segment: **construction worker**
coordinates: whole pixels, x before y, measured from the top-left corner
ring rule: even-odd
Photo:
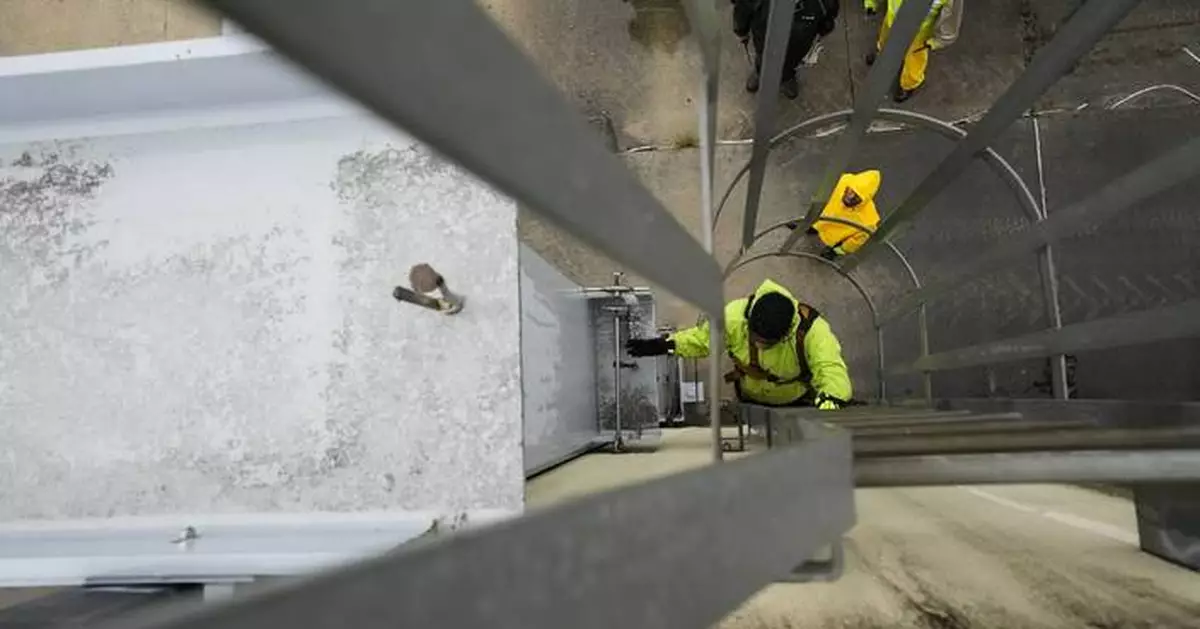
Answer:
[[[786,99],[796,99],[800,91],[796,73],[799,65],[813,48],[818,37],[827,34],[833,30],[839,9],[839,0],[796,0],[780,85],[780,92]],[[753,43],[753,69],[746,83],[746,90],[753,93],[759,89],[760,77],[770,10],[770,0],[733,0],[733,29],[743,46]]]
[[[881,184],[881,173],[877,170],[868,170],[858,173],[848,173],[841,175],[821,214],[808,233],[817,236],[826,247],[821,254],[824,259],[832,260],[839,256],[854,252],[868,241],[870,234],[850,225],[821,219],[826,218],[842,219],[853,222],[868,228],[873,232],[878,226],[880,218],[873,199]]]
[[[962,18],[962,0],[933,0],[930,10],[918,30],[906,53],[893,95],[893,100],[898,103],[906,101],[924,83],[926,70],[928,64],[929,52],[943,49],[954,43],[957,38]],[[904,0],[887,0],[887,10],[881,24],[875,51],[867,55],[867,65],[873,64],[877,52],[882,51],[897,14]]]
[[[734,384],[739,400],[773,406],[813,406],[826,410],[841,408],[851,401],[852,387],[839,342],[827,322],[813,307],[798,301],[782,286],[770,280],[764,280],[751,297],[730,301],[725,307],[725,346],[735,368],[725,376],[725,380]],[[672,353],[682,357],[699,358],[709,356],[709,323],[704,321],[700,325],[657,338],[629,340],[626,348],[633,357],[657,356]]]

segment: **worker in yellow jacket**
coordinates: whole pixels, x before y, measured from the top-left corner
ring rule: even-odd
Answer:
[[[821,256],[831,260],[838,256],[858,250],[870,238],[870,234],[848,224],[823,219],[829,218],[846,220],[864,226],[873,232],[881,220],[873,200],[881,184],[881,172],[877,170],[869,170],[858,173],[848,173],[841,175],[819,218],[808,231],[817,236],[826,247]]]
[[[917,34],[909,45],[893,96],[895,102],[905,102],[924,82],[930,51],[942,50],[955,42],[961,25],[963,0],[933,0],[930,10],[918,30]],[[867,59],[868,65],[873,64],[877,51],[882,51],[898,12],[904,0],[887,0],[886,12],[880,26],[875,52],[868,54]]]
[[[827,321],[812,307],[796,300],[787,289],[771,280],[765,280],[750,297],[729,302],[725,309],[725,348],[735,368],[724,377],[734,384],[740,400],[772,406],[813,406],[827,410],[838,409],[850,402],[853,391],[847,367],[842,357],[840,344]],[[672,353],[682,357],[701,358],[709,356],[709,324],[705,323],[654,339],[632,339],[626,344],[630,355],[636,357],[654,356]]]

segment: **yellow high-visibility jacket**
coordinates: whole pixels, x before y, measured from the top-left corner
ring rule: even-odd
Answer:
[[[859,173],[849,173],[841,175],[833,193],[822,210],[821,217],[833,217],[852,221],[874,230],[879,225],[880,217],[873,200],[881,182],[881,173],[877,170],[869,170]],[[828,246],[840,249],[839,253],[852,253],[868,241],[870,235],[848,225],[818,219],[813,226],[816,230],[821,241]],[[842,197],[847,187],[852,189],[863,199],[860,204],[852,208],[845,206]]]
[[[804,397],[811,387],[814,394],[822,393],[848,402],[853,394],[847,367],[842,357],[840,344],[826,320],[810,307],[797,301],[786,288],[768,279],[762,282],[752,297],[730,301],[725,307],[725,344],[739,374],[738,385],[742,396],[749,401],[775,405],[790,404]],[[752,360],[748,318],[751,302],[770,292],[780,293],[796,304],[797,312],[787,337],[771,347],[757,350],[757,367]],[[709,356],[709,325],[707,321],[697,326],[679,331],[669,337],[675,341],[675,353],[681,357],[700,358]],[[803,356],[798,355],[798,345],[803,347]],[[797,334],[802,334],[801,341],[797,344]]]

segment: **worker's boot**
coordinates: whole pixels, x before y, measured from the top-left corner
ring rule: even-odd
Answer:
[[[746,91],[752,93],[756,93],[759,89],[760,84],[759,75],[757,72],[752,72],[747,78],[745,86]]]
[[[794,75],[784,80],[783,80],[780,86],[780,92],[786,99],[793,100],[797,98],[799,93],[799,87],[797,78]]]
[[[877,51],[872,50],[871,52],[867,53],[864,60],[867,66],[872,66],[876,60],[877,56]]]

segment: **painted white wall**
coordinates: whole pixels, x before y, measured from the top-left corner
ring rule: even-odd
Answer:
[[[203,513],[390,510],[519,509],[522,502],[521,409],[515,209],[511,202],[366,116],[0,145],[0,520]],[[469,300],[465,312],[452,318],[394,302],[389,293],[415,262],[430,262]]]

